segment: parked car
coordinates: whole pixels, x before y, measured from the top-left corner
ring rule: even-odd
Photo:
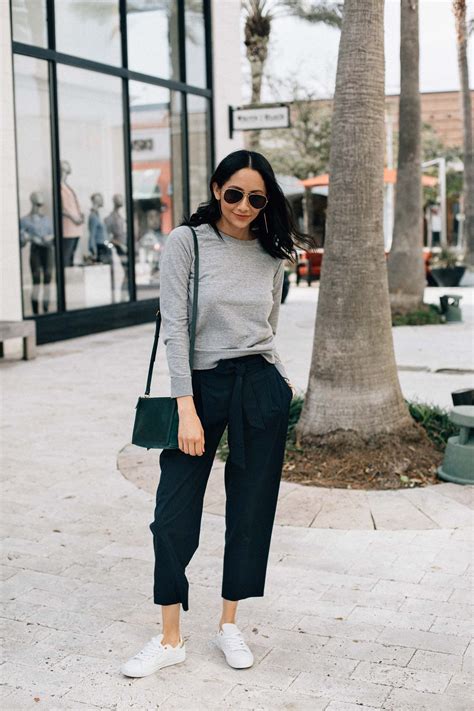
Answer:
[[[324,253],[324,248],[319,248],[314,250],[297,250],[296,281],[297,286],[303,279],[310,286],[312,282],[320,279],[322,262]],[[429,248],[423,248],[423,256],[425,267],[425,272],[428,286],[436,286],[437,284],[431,273],[430,264],[433,254]],[[388,257],[389,252],[387,250],[384,255]]]
[[[297,250],[296,279],[296,284],[299,285],[300,281],[305,280],[309,286],[312,282],[320,278],[322,260],[324,251],[321,247],[317,249],[305,251],[306,250]]]

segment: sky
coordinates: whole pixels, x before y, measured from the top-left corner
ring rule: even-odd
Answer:
[[[333,95],[337,65],[337,56],[340,31],[318,24],[314,25],[294,18],[284,17],[273,20],[267,71],[273,82],[283,82],[293,76],[297,76],[301,84],[321,98]],[[425,92],[436,91],[458,90],[459,86],[454,19],[451,8],[451,0],[420,0],[420,89]],[[385,0],[385,34],[386,94],[398,94],[399,88],[400,0]],[[261,101],[289,100],[284,88],[277,97],[266,81]],[[469,46],[470,87],[474,88],[474,35],[471,35]],[[246,82],[244,97],[246,104],[250,98],[248,83],[249,75],[248,62],[245,57],[243,63]],[[474,17],[474,0],[468,0],[468,17]]]

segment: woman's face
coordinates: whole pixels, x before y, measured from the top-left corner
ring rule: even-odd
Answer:
[[[225,192],[229,188],[236,188],[247,194],[252,193],[267,195],[264,180],[258,171],[248,168],[244,168],[234,173],[219,189],[215,182],[213,187],[214,195],[220,204],[224,225],[228,224],[239,230],[247,228],[250,224],[258,215],[262,211],[251,206],[248,200],[248,195],[245,195],[239,202],[231,204],[227,203],[223,197]]]

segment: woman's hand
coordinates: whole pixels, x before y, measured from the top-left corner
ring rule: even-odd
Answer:
[[[292,384],[288,378],[285,378],[285,380],[290,388],[291,388],[292,392],[292,398],[294,397],[296,393],[296,389],[294,385]]]
[[[200,420],[194,405],[194,401],[192,396],[177,397],[179,422],[178,433],[178,446],[180,450],[187,454],[194,456],[202,456],[205,450],[205,444],[204,431]]]

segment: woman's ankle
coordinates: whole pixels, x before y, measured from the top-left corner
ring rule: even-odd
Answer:
[[[163,633],[163,636],[161,642],[162,645],[171,645],[173,648],[179,645],[182,639],[181,634],[179,633]]]
[[[227,623],[228,624],[236,624],[236,617],[237,613],[238,601],[233,600],[231,601],[224,598],[223,597],[222,602],[221,616],[219,624],[219,629],[222,630],[222,625]]]
[[[223,630],[222,629],[222,625],[228,623],[232,624],[236,624],[236,619],[235,617],[231,619],[221,619],[219,623],[219,629]]]

